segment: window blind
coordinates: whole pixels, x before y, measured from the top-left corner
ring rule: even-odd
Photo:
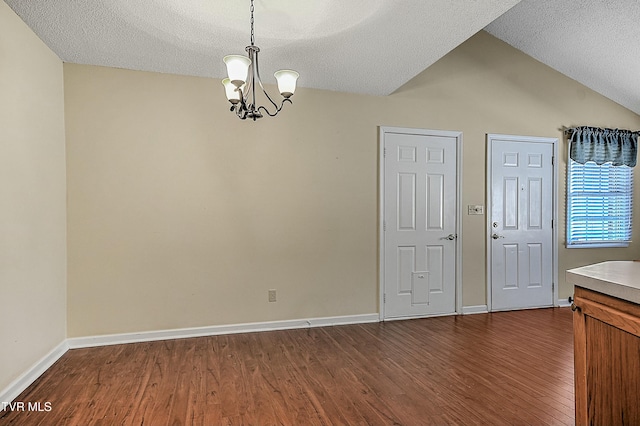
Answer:
[[[610,163],[599,165],[593,162],[588,162],[583,165],[569,159],[567,191],[567,245],[611,244],[626,245],[631,241],[632,223],[633,189],[633,169],[626,166],[614,166]]]

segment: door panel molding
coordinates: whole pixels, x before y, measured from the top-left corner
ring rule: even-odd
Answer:
[[[487,134],[486,165],[486,260],[487,269],[486,284],[486,294],[488,311],[493,311],[492,290],[492,269],[493,265],[492,258],[492,235],[495,231],[492,224],[493,200],[493,149],[495,141],[514,143],[530,143],[549,144],[552,148],[552,155],[554,159],[552,163],[552,181],[551,185],[552,201],[552,260],[553,306],[558,306],[558,197],[558,139],[554,138],[493,134]],[[539,167],[541,159],[538,154],[530,154],[525,158],[518,158],[517,152],[503,156],[505,166],[511,164],[515,165],[517,161],[526,161],[530,167]],[[536,179],[525,182],[520,182],[515,186],[526,184],[530,190],[530,197],[543,195],[537,192]],[[529,223],[523,224],[525,229],[534,229],[540,225],[536,222],[539,212],[529,212],[536,214],[530,215]],[[516,225],[509,221],[509,218],[503,218],[505,225]],[[510,201],[505,198],[501,202],[506,203]],[[530,265],[534,270],[536,265]]]
[[[385,230],[397,224],[385,223],[385,136],[392,134],[403,134],[440,137],[455,138],[456,142],[456,209],[455,216],[457,240],[455,246],[455,313],[462,314],[462,269],[461,265],[462,251],[462,132],[379,126],[379,135],[379,248],[379,315],[381,321],[403,318],[385,318]],[[404,286],[413,285],[416,279],[429,280],[429,288],[440,286],[439,277],[422,274],[424,278],[419,278],[421,271],[415,271],[418,275],[404,277]],[[398,154],[398,161],[414,162],[418,152],[411,147],[400,147]],[[442,150],[427,150],[427,163],[441,164],[444,159]],[[442,221],[432,210],[423,220],[428,227],[440,228]],[[441,182],[438,181],[437,176],[433,176],[430,182],[424,182],[426,191],[436,191],[441,190]],[[409,215],[403,218],[403,225],[411,225],[414,219]],[[386,155],[392,155],[389,151]]]

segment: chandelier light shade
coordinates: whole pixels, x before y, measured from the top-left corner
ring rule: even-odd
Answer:
[[[283,98],[278,106],[264,88],[261,80],[258,62],[258,54],[261,50],[255,45],[254,26],[254,0],[251,0],[250,12],[251,16],[251,38],[250,45],[245,48],[248,55],[227,55],[222,59],[226,65],[228,77],[222,81],[227,99],[231,104],[231,111],[235,112],[238,117],[243,120],[249,118],[254,121],[263,116],[263,112],[270,116],[275,116],[280,112],[286,102],[292,103],[291,98],[295,92],[297,80],[300,75],[294,70],[281,70],[274,73],[279,91]],[[273,112],[264,106],[256,104],[256,85],[273,106]]]
[[[229,102],[235,105],[240,102],[240,94],[244,86],[240,86],[240,90],[233,84],[229,78],[225,78],[222,83],[225,88],[225,93]]]
[[[251,61],[248,57],[239,55],[228,55],[223,58],[227,68],[227,72],[231,83],[238,87],[244,85],[246,81]]]
[[[292,96],[295,91],[297,79],[298,79],[299,75],[296,71],[290,70],[279,70],[274,75],[277,81],[279,91],[283,97],[288,98]]]

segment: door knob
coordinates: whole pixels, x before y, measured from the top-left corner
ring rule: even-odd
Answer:
[[[495,240],[495,239],[504,238],[505,238],[504,236],[496,234],[495,232],[494,234],[492,234],[491,238]]]
[[[448,240],[452,241],[457,239],[457,234],[449,234],[448,236],[440,238],[440,240]]]

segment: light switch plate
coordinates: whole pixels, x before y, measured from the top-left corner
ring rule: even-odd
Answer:
[[[484,206],[482,205],[468,205],[468,215],[483,215],[484,213]]]

